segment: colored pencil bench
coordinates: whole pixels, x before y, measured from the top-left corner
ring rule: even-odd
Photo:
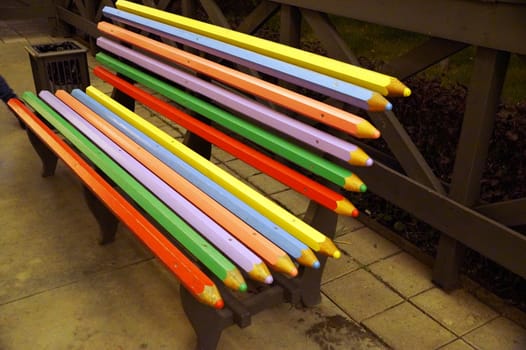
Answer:
[[[311,306],[320,302],[321,275],[327,258],[341,256],[333,241],[338,214],[356,216],[358,210],[335,187],[361,193],[367,188],[346,164],[371,167],[372,161],[359,147],[311,125],[321,124],[360,138],[378,138],[380,133],[365,120],[342,110],[210,60],[108,22],[100,22],[97,61],[102,65],[94,68],[94,74],[115,88],[111,98],[92,86],[85,91],[25,93],[22,97],[25,103],[13,98],[8,104],[26,125],[30,140],[44,163],[43,176],[52,175],[59,157],[83,180],[88,205],[101,226],[102,244],[113,240],[118,222],[124,222],[180,280],[183,307],[196,332],[198,348],[215,349],[224,328],[234,324],[244,328],[250,324],[251,316],[271,306],[286,302]],[[265,41],[126,1],[118,0],[115,8],[104,7],[104,15],[111,20],[194,48],[204,53],[242,65],[364,109],[375,110],[390,109],[391,105],[382,95],[406,96],[411,92],[396,79],[278,44]],[[311,199],[305,218],[301,220],[209,161],[213,144]],[[177,141],[133,112],[136,101],[186,129],[184,144]],[[307,123],[247,96],[254,96],[311,120]]]

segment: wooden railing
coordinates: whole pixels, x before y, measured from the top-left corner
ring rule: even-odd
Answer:
[[[54,17],[55,11],[53,0],[28,0],[20,1],[13,0],[9,1],[0,1],[0,20],[19,20],[35,18],[50,18]]]
[[[395,169],[379,162],[369,169],[355,169],[372,192],[408,212],[442,232],[434,265],[433,281],[447,290],[453,288],[458,284],[459,265],[462,259],[465,245],[526,279],[526,264],[522,261],[526,250],[526,237],[513,228],[526,224],[526,198],[493,203],[480,203],[480,181],[485,167],[490,138],[509,60],[511,54],[526,55],[526,41],[519,39],[526,37],[526,1],[493,1],[447,0],[441,1],[403,0],[384,1],[374,0],[360,0],[344,2],[337,0],[261,0],[252,12],[234,29],[242,32],[254,33],[278,12],[280,17],[280,41],[293,46],[299,46],[302,20],[309,24],[329,56],[356,64],[358,60],[332,24],[329,15],[335,15],[423,34],[428,37],[427,41],[385,64],[381,70],[402,79],[406,79],[469,46],[476,47],[473,69],[451,183],[447,187],[438,179],[393,112],[369,113],[369,117],[380,131],[401,168]],[[92,39],[99,35],[95,23],[102,19],[101,11],[104,6],[114,6],[112,0],[56,0],[56,11],[58,20]],[[213,24],[231,27],[220,7],[212,0],[144,0],[136,2],[166,10],[178,9],[185,16],[194,17],[199,4]]]

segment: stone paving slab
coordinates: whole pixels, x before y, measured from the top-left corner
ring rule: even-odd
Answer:
[[[322,284],[332,281],[347,274],[356,270],[360,268],[360,265],[346,253],[343,253],[341,259],[328,259],[322,276]]]
[[[248,164],[240,160],[235,158],[236,159],[232,159],[225,163],[227,167],[237,174],[239,177],[244,178],[248,178],[259,173],[259,171],[255,168]]]
[[[442,347],[440,347],[440,350],[474,350],[474,348],[461,339],[457,339],[457,340]]]
[[[248,180],[256,189],[264,193],[270,194],[274,194],[288,189],[288,187],[280,182],[272,178],[265,174],[261,173],[257,173],[249,177]]]
[[[272,199],[290,212],[297,216],[301,218],[307,210],[309,203],[309,199],[295,191],[291,189],[287,189],[287,190],[273,194],[271,197]]]
[[[405,252],[402,252],[375,263],[369,266],[370,270],[374,274],[394,289],[398,291],[403,297],[407,298],[434,287],[431,281],[431,269],[417,261],[417,260]]]
[[[448,343],[454,340],[457,337],[424,313],[408,302],[404,302],[386,311],[364,321],[363,324],[370,330],[377,335],[390,346],[396,349],[435,349]]]
[[[345,250],[358,262],[363,265],[367,265],[385,258],[400,252],[400,249],[395,245],[367,227],[364,227],[357,230],[338,237],[335,241],[341,248]]]
[[[231,155],[231,154],[217,147],[212,147],[212,159],[213,159],[220,162],[227,162],[236,158]]]
[[[3,252],[0,258],[0,274],[4,276],[0,282],[0,303],[6,303],[80,280],[93,273],[113,269],[151,259],[151,254],[145,250],[134,237],[120,238],[118,244],[113,244],[103,247],[99,247],[92,235],[97,232],[97,228],[91,225],[85,225],[85,229],[81,229],[82,222],[67,220],[69,228],[62,231],[56,229],[58,225],[40,225],[44,230],[33,229],[28,231],[38,234],[37,238],[24,240],[16,239],[2,245]],[[117,233],[121,237],[126,233],[122,230]],[[81,231],[79,236],[71,229]]]
[[[478,350],[490,350],[494,349],[503,350],[521,350],[526,349],[526,330],[513,322],[503,317],[499,317],[464,336],[463,339]]]
[[[364,224],[355,218],[343,216],[339,216],[338,219],[336,230],[336,237],[338,237],[350,232],[352,232],[365,227]]]
[[[490,321],[498,315],[494,310],[477,300],[471,295],[461,289],[448,293],[438,288],[434,288],[416,296],[411,299],[413,303],[440,323],[454,333],[460,336]]]
[[[363,269],[360,269],[343,276],[342,277],[322,285],[322,289],[325,294],[338,305],[353,319],[359,322],[384,311],[402,302],[403,299],[375,277],[369,272]]]
[[[49,349],[192,349],[195,345],[195,336],[182,310],[179,295],[179,284],[157,261],[152,260],[103,273],[99,273],[65,286],[51,289],[23,299],[0,306],[0,349],[23,350],[31,348]],[[323,348],[338,350],[351,349],[383,349],[387,348],[376,336],[355,323],[326,297],[318,306],[311,308],[295,308],[285,303],[255,316],[250,327],[243,329],[233,326],[225,330],[221,338],[218,349],[264,349],[316,350]]]
[[[0,199],[0,220],[2,228],[0,243],[3,249],[0,257],[0,303],[5,303],[76,281],[91,273],[149,259],[151,255],[144,248],[130,233],[123,229],[118,232],[117,239],[120,243],[102,247],[98,245],[98,225],[88,210],[83,197],[79,181],[63,163],[59,162],[55,176],[43,178],[39,175],[41,165],[24,132],[12,116],[0,119],[0,185],[2,192]]]
[[[195,344],[194,334],[182,311],[178,296],[179,290],[177,281],[153,261],[114,271],[110,273],[98,274],[69,285],[47,291],[19,301],[0,306],[0,348],[12,350],[41,349],[191,349]]]
[[[333,303],[327,298],[323,297],[320,304],[311,308],[294,308],[286,304],[264,311],[253,318],[253,324],[245,329],[234,327],[228,328],[224,333],[221,340],[221,349],[276,349],[299,350],[318,350],[322,349],[343,350],[388,349],[378,338],[350,319]]]

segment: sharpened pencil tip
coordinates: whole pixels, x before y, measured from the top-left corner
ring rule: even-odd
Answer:
[[[351,215],[351,216],[355,218],[359,216],[359,212],[358,209],[354,209]]]
[[[356,130],[352,134],[357,137],[359,138],[370,139],[375,139],[379,137],[380,136],[380,132],[368,121],[364,119],[356,125]]]
[[[317,263],[319,267],[319,262],[316,256],[310,248],[307,248],[302,250],[300,255],[299,257],[295,257],[296,261],[301,265],[309,267],[314,267]]]
[[[252,270],[248,272],[249,277],[253,280],[264,283],[270,284],[273,280],[272,276],[265,263],[262,262],[254,265]]]
[[[349,216],[353,216],[353,214],[356,210],[356,208],[346,197],[345,199],[342,195],[342,199],[338,200],[336,203],[336,207],[334,210],[337,214]]]
[[[391,81],[390,82],[386,87],[387,88],[388,96],[397,97],[402,97],[402,96],[406,97],[410,95],[411,91],[411,90],[400,81],[398,79],[391,77]]]
[[[359,189],[359,191],[363,193],[367,191],[367,185],[363,184],[362,184]]]
[[[289,276],[294,277],[298,274],[297,268],[296,267],[288,255],[284,255],[280,257],[279,257],[276,262],[272,265],[270,265],[274,270],[285,274]]]
[[[345,178],[344,181],[343,188],[349,191],[358,192],[364,192],[364,189],[367,189],[367,187],[364,187],[365,185],[363,181],[354,173],[351,173],[351,175]]]
[[[392,107],[390,102],[383,96],[377,92],[373,92],[372,96],[371,97],[367,102],[369,111],[376,112],[388,110]]]
[[[233,290],[237,290],[238,291],[243,292],[247,290],[247,285],[242,275],[238,269],[236,268],[235,268],[227,272],[225,278],[223,279],[223,283],[229,288]]]
[[[337,258],[337,257],[341,256],[341,254],[339,250],[331,239],[327,237],[326,236],[324,241],[319,243],[318,248],[319,248],[317,252],[324,255],[331,257]]]
[[[224,302],[221,298],[220,300],[217,300],[215,304],[212,306],[216,309],[222,309],[224,306]]]
[[[213,285],[205,285],[202,292],[195,295],[198,300],[204,304],[208,305],[217,309],[223,308],[224,302],[218,289],[216,285],[212,284]]]
[[[349,161],[348,161],[351,165],[360,166],[367,166],[368,162],[372,162],[372,160],[362,149],[357,147],[355,150],[350,152],[349,155]]]
[[[312,264],[312,266],[314,269],[319,269],[320,267],[320,263],[318,260],[316,261]]]

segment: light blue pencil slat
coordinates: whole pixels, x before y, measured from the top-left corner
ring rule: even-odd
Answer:
[[[359,150],[357,146],[288,116],[253,100],[234,93],[180,70],[126,47],[106,38],[99,37],[96,42],[99,47],[139,65],[144,68],[189,89],[243,114],[250,118],[275,129],[313,147],[317,148],[346,162],[350,162],[353,153]],[[372,158],[365,165],[372,166]]]
[[[133,14],[110,7],[103,7],[103,14],[112,19],[158,35],[165,38],[187,45],[211,54],[243,65],[312,90],[317,91],[339,100],[364,109],[369,109],[368,101],[372,98],[373,92],[367,89],[302,67],[279,60],[210,38]],[[392,110],[392,103],[386,103],[386,110]]]
[[[261,259],[253,253],[207,216],[148,169],[122,149],[111,140],[51,93],[47,91],[41,91],[40,97],[89,138],[168,206],[177,213],[245,271],[250,272],[255,266],[262,263]]]
[[[306,245],[263,216],[239,199],[175,155],[141,132],[79,89],[72,90],[72,95],[96,113],[166,164],[179,174],[187,179],[200,189],[244,221],[267,238],[285,251],[294,258],[300,258],[304,250],[309,249]],[[318,262],[314,267],[320,267]]]

